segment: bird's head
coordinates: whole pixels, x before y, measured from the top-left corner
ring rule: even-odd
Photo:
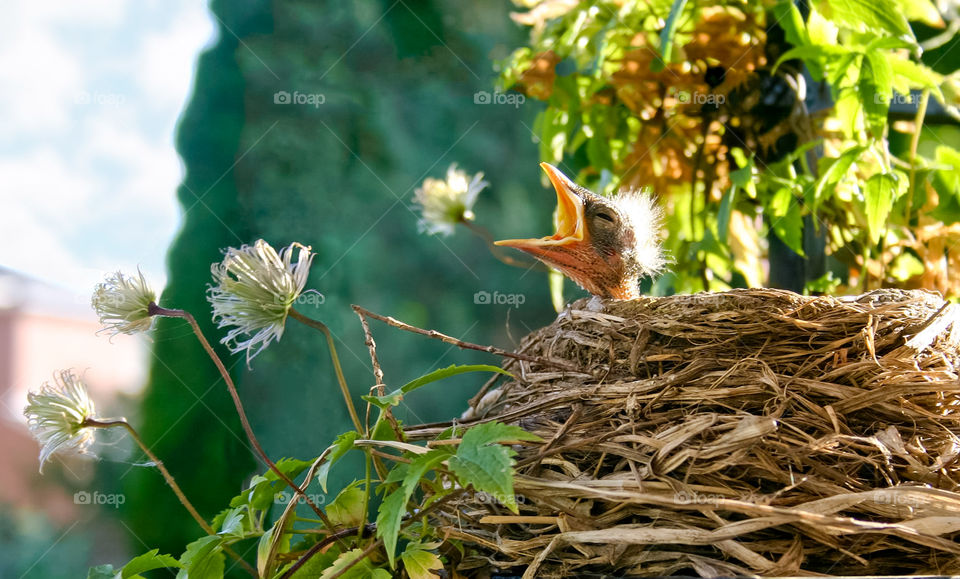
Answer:
[[[497,245],[517,248],[530,254],[546,264],[559,270],[586,290],[595,295],[608,298],[631,299],[639,297],[639,281],[641,277],[655,274],[663,267],[664,261],[657,233],[661,217],[660,212],[650,197],[639,192],[624,192],[613,198],[601,197],[576,184],[550,164],[541,163],[556,191],[558,201],[556,233],[548,237],[497,241]]]

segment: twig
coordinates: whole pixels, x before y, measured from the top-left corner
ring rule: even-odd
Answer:
[[[123,427],[130,436],[156,467],[179,500],[193,518],[208,535],[217,535],[214,530],[196,510],[163,463],[144,442],[137,431],[123,418],[118,419],[102,420],[88,418],[83,421],[82,426],[100,428]],[[224,551],[238,562],[254,577],[258,576],[257,571],[229,547],[223,546]]]
[[[163,308],[152,302],[148,305],[148,313],[152,316],[159,316],[185,319],[190,325],[195,335],[208,355],[214,363],[227,386],[247,437],[257,454],[274,473],[290,487],[302,494],[302,489],[277,467],[275,463],[268,457],[255,435],[247,417],[233,380],[225,366],[203,334],[193,315],[184,310]],[[303,499],[331,531],[335,527],[325,513],[308,497],[304,494]]]
[[[384,396],[386,392],[383,379],[384,375],[379,363],[376,352],[376,344],[366,318],[360,307],[354,305],[352,308],[360,320],[365,337],[365,342],[369,351],[375,379],[377,391],[379,396]],[[391,408],[384,409],[383,414],[389,422],[398,440],[402,441],[404,438],[402,430],[393,413]],[[378,473],[383,479],[384,475],[378,467]],[[368,410],[371,408],[368,402]]]
[[[340,364],[332,334],[327,326],[321,322],[308,317],[302,314],[294,308],[290,308],[289,313],[290,317],[308,326],[320,331],[325,335],[329,349],[336,376],[351,418],[358,433],[364,433],[363,427],[358,416]]]
[[[568,363],[537,356],[516,353],[491,346],[484,346],[463,341],[434,330],[425,330],[405,323],[388,316],[384,316],[374,313],[354,304],[352,307],[365,315],[383,322],[400,329],[432,338],[466,349],[481,351],[504,357],[516,359],[560,368],[571,372],[584,373],[579,367]]]

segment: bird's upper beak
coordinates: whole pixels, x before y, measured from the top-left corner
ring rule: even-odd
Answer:
[[[584,263],[591,263],[595,256],[591,258],[592,249],[589,242],[589,233],[586,227],[583,200],[577,192],[577,186],[555,167],[547,163],[540,163],[556,190],[557,200],[556,232],[550,236],[540,238],[497,240],[495,245],[512,247],[522,250],[552,266],[564,271],[580,269]]]

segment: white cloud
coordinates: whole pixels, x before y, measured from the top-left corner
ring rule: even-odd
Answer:
[[[108,270],[142,268],[159,290],[164,283],[166,249],[178,225],[179,212],[175,195],[183,171],[173,145],[173,127],[191,89],[197,55],[214,31],[204,4],[193,0],[154,3],[123,0],[97,0],[80,3],[64,2],[15,3],[0,21],[0,122],[6,138],[0,149],[0,180],[3,184],[0,205],[0,263],[84,295]]]

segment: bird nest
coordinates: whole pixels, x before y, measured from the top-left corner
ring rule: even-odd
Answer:
[[[540,435],[544,442],[518,444],[515,489],[520,514],[510,513],[495,496],[473,495],[439,509],[436,521],[448,535],[479,547],[461,562],[461,569],[492,568],[539,577],[600,573],[642,576],[697,573],[702,576],[770,575],[960,574],[960,477],[959,309],[933,293],[884,289],[853,298],[807,297],[784,291],[761,289],[621,301],[581,300],[569,306],[552,324],[524,338],[519,352],[544,358],[543,363],[512,360],[506,365],[517,378],[476,398],[471,409],[476,421],[499,419]],[[439,428],[410,428],[412,439],[431,437]],[[570,362],[583,371],[557,370],[548,360]]]

